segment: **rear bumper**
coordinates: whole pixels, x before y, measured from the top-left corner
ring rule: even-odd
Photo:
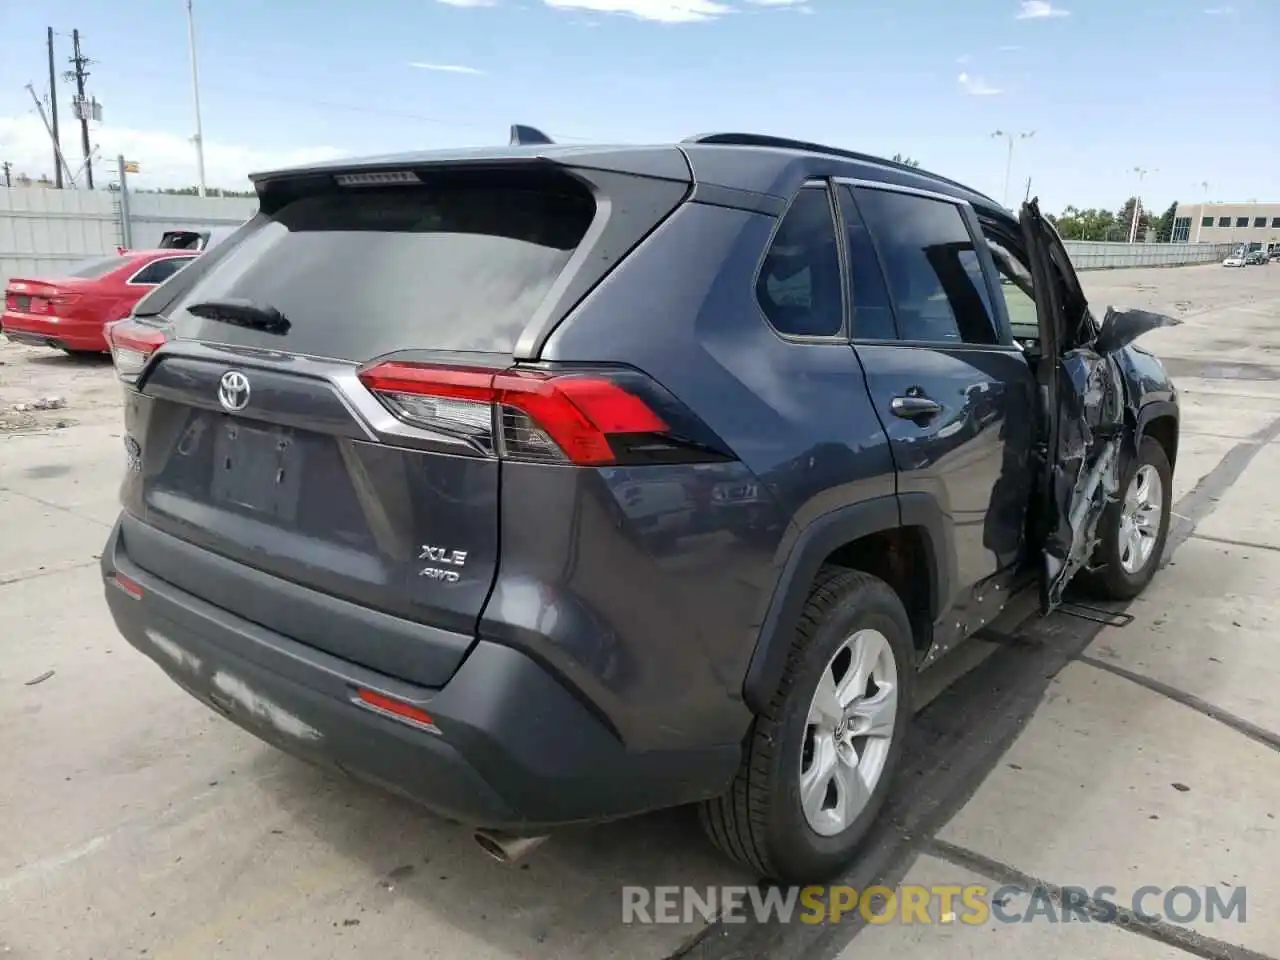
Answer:
[[[105,337],[105,329],[103,323],[11,312],[0,315],[0,328],[9,340],[27,345],[46,346],[61,349],[106,352],[108,348]]]
[[[562,825],[611,819],[708,798],[725,790],[740,761],[737,743],[695,750],[632,752],[564,685],[526,654],[502,645],[479,640],[443,689],[425,689],[363,668],[228,613],[141,570],[129,561],[118,523],[101,557],[108,605],[121,633],[189,693],[256,736],[296,756],[342,771],[408,797],[445,817],[467,825],[531,833]],[[356,705],[354,694],[358,686],[421,705],[434,719],[438,734],[411,726]],[[139,583],[143,596],[132,597],[111,580],[117,571]]]

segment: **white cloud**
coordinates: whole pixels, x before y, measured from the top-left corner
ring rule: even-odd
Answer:
[[[1065,17],[1070,15],[1070,11],[1059,8],[1053,6],[1050,0],[1021,0],[1020,9],[1015,19],[1037,19]]]
[[[972,76],[966,72],[961,72],[957,79],[961,88],[966,94],[974,96],[991,96],[998,95],[1003,92],[998,88],[992,87],[980,78]]]
[[[720,0],[542,0],[547,6],[557,9],[587,10],[596,12],[628,15],[643,20],[667,23],[686,23],[712,20],[733,12],[733,8]]]
[[[424,62],[409,62],[409,66],[415,68],[429,71],[450,73],[472,75],[483,75],[485,71],[468,66],[452,64],[439,64]]]
[[[91,142],[100,147],[94,165],[96,186],[114,180],[117,154],[139,163],[141,171],[129,179],[139,189],[192,186],[198,182],[195,148],[189,139],[172,134],[104,125],[91,131]],[[206,181],[210,187],[248,190],[248,173],[350,155],[351,151],[329,146],[319,146],[277,150],[247,147],[206,138],[205,151]],[[54,170],[50,141],[39,118],[33,115],[0,118],[0,154],[12,162],[14,174],[23,173],[35,179],[43,174],[52,177]],[[73,171],[78,171],[81,161],[78,139],[63,132],[62,149]]]
[[[562,11],[586,11],[595,13],[623,15],[646,21],[665,23],[686,23],[711,21],[742,10],[743,6],[790,11],[805,14],[813,14],[812,0],[737,0],[738,5],[732,0],[541,0],[545,6]],[[457,7],[490,7],[499,5],[500,0],[437,0],[442,3]]]

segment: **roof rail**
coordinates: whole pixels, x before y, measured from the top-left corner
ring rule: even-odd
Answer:
[[[994,204],[994,200],[969,186],[931,172],[897,161],[849,150],[811,142],[776,136],[748,133],[723,132],[697,135],[683,139],[683,143],[698,144],[765,147],[823,153],[864,162],[872,163],[920,175],[955,187],[988,200]]]
[[[538,145],[553,144],[553,140],[546,134],[534,127],[520,124],[513,124],[510,129],[510,146]]]

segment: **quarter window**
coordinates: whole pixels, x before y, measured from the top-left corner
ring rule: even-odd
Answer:
[[[799,194],[783,218],[763,263],[756,285],[757,298],[768,321],[779,333],[790,336],[835,336],[841,332],[843,312],[842,283],[835,226],[828,191],[819,187],[805,187]]]
[[[959,207],[953,203],[905,193],[875,189],[857,189],[855,193],[859,207],[881,253],[902,339],[912,341],[996,344],[996,331],[987,302],[987,293],[971,236]]]
[[[1201,224],[1202,227],[1212,227],[1214,223],[1214,219],[1212,216],[1202,217]]]
[[[1265,228],[1267,223],[1266,217],[1257,217],[1254,219],[1253,226],[1256,228]]]
[[[1249,223],[1249,217],[1237,217],[1235,226],[1238,228],[1243,228],[1248,227]]]
[[[1218,227],[1223,228],[1230,227],[1231,223],[1231,218],[1224,216],[1218,218]]]
[[[1271,219],[1271,226],[1273,229],[1280,228],[1280,217],[1276,217]]]

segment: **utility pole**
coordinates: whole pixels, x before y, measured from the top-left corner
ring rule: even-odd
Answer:
[[[1147,168],[1139,167],[1135,167],[1131,170],[1138,175],[1138,190],[1134,198],[1134,206],[1128,242],[1131,244],[1136,242],[1137,232],[1141,208],[1141,191],[1143,179],[1147,173],[1156,172]]]
[[[1207,196],[1209,184],[1206,180],[1197,185],[1202,189],[1202,202],[1200,206],[1195,242],[1199,244],[1205,213],[1205,208],[1207,204]]]
[[[119,185],[119,194],[121,229],[121,235],[123,246],[127,249],[131,249],[133,244],[131,218],[127,177],[129,164],[127,163],[123,154],[117,156],[117,165]]]
[[[5,182],[5,187],[8,188],[12,186],[11,179],[11,164],[9,161],[0,162],[0,168],[2,168]]]
[[[206,184],[200,104],[195,29],[193,11],[193,0],[186,0],[194,108],[196,132],[193,139],[196,147],[198,175],[198,195],[202,198],[206,196]]]
[[[1009,200],[1009,187],[1012,165],[1015,139],[1025,140],[1034,136],[1035,131],[1016,133],[997,130],[991,134],[991,138],[1002,138],[1007,140],[1008,146],[1007,158],[1003,185],[1002,202],[1007,208]]]
[[[49,81],[49,93],[52,136],[54,143],[55,188],[60,189],[64,188],[62,163],[60,161],[60,140],[58,110],[58,100],[56,80],[54,43],[54,32],[52,27],[47,27],[47,46]]]
[[[73,56],[70,61],[75,69],[66,73],[67,79],[74,79],[77,91],[76,111],[80,120],[82,149],[85,160],[86,181],[89,189],[94,188],[92,161],[89,134],[89,120],[93,112],[85,95],[85,82],[90,74],[85,68],[93,62],[82,55],[79,32],[77,28],[73,32]]]

